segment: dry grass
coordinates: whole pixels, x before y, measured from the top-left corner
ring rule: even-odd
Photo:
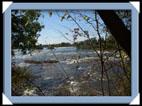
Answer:
[[[33,77],[31,73],[30,74],[30,70],[28,70],[25,68],[17,67],[13,67],[12,70],[12,95],[18,96],[23,95],[24,91],[24,90],[28,89],[32,89],[33,87],[31,83],[29,82],[34,79],[33,78]]]

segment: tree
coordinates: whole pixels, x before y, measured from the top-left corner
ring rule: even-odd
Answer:
[[[97,10],[98,13],[106,25],[109,29],[111,33],[114,37],[118,43],[118,44],[122,45],[121,46],[126,52],[131,59],[131,34],[130,29],[129,31],[123,22],[116,13],[112,10]]]
[[[131,11],[129,10],[117,10],[116,13],[123,22],[129,31],[130,29],[131,31]]]
[[[26,55],[27,51],[28,51],[32,52],[31,51],[36,48],[36,44],[37,40],[40,35],[39,33],[42,29],[44,26],[39,23],[38,21],[40,14],[41,16],[40,11],[34,10],[12,10],[12,49],[20,49],[24,55],[25,53]]]

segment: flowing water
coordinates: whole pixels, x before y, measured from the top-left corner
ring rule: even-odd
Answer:
[[[84,75],[85,75],[85,79],[87,76],[91,77],[90,74],[94,68],[95,65],[95,70],[100,70],[100,68],[99,63],[98,65],[99,60],[95,52],[91,50],[79,50],[74,47],[57,47],[59,48],[55,48],[52,50],[45,48],[41,50],[36,50],[31,54],[33,55],[27,54],[28,55],[23,55],[17,50],[15,50],[15,56],[12,61],[15,62],[16,65],[21,67],[25,67],[31,70],[32,74],[37,77],[36,78],[34,82],[37,85],[42,89],[45,95],[54,95],[53,90],[55,90],[64,83],[66,82],[65,78],[69,78],[70,84],[74,85],[77,90],[77,83],[80,83],[75,79],[78,79]],[[95,88],[96,87],[101,85],[99,85],[100,81],[100,77],[99,79],[100,73],[98,72],[94,72],[92,73],[96,76],[92,81],[96,82]],[[41,63],[39,64],[37,64],[33,62],[25,62],[26,60],[31,61],[37,61]],[[54,61],[56,60],[58,62],[51,62],[53,63],[47,62],[46,63],[43,61]],[[105,54],[110,54],[109,52],[105,52]],[[70,92],[73,92],[71,88]],[[120,69],[118,68],[118,70],[122,70]]]

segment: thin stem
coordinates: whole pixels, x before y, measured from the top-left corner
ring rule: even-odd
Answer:
[[[95,12],[96,26],[97,35],[99,36],[99,40],[100,54],[101,68],[101,86],[103,96],[104,94],[104,89],[103,84],[103,80],[104,74],[103,76],[104,72],[104,66],[103,55],[102,44],[101,40],[101,36],[99,32],[99,26],[97,18],[97,13]]]
[[[122,56],[121,50],[119,49],[118,49],[119,51],[121,61],[123,70],[127,79],[130,80],[130,78],[128,76],[125,65],[124,60]],[[118,44],[118,48],[119,48],[121,48],[119,46]]]
[[[85,33],[83,29],[73,17],[69,14],[69,15],[71,18],[77,25],[83,32],[89,40],[91,42],[89,43],[92,43],[92,39],[91,41],[90,39],[86,33]],[[94,52],[95,51],[98,57],[100,57],[100,56],[96,49],[95,48],[94,46]],[[92,46],[93,48],[93,45],[91,44]]]
[[[109,76],[105,67],[105,64],[104,66],[105,72],[108,84],[107,83],[108,87],[107,85],[108,89],[109,96],[111,96],[110,85],[110,81]]]

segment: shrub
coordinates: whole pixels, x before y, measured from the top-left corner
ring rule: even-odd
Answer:
[[[17,66],[13,67],[12,68],[12,95],[17,96],[23,95],[25,90],[28,89],[32,89],[33,87],[30,81],[34,80],[33,79],[33,77],[31,73],[30,74],[30,70],[27,69],[22,67],[23,68],[19,67],[15,67]]]

